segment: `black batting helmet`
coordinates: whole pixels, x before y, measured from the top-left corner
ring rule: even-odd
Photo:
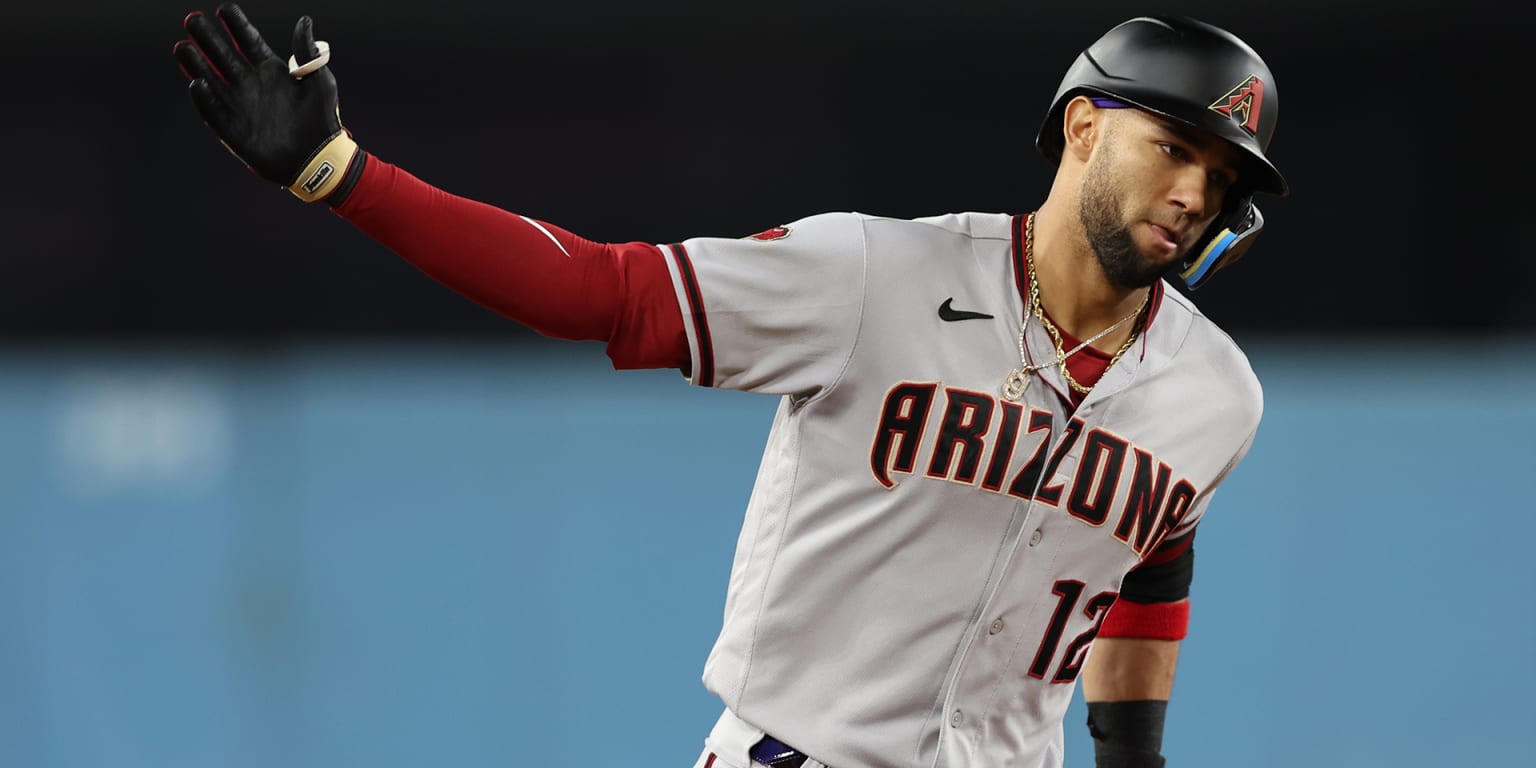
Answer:
[[[1246,43],[1223,29],[1188,17],[1152,16],[1129,19],[1111,29],[1078,56],[1062,81],[1037,138],[1037,147],[1053,163],[1059,162],[1063,148],[1062,120],[1066,103],[1079,94],[1102,95],[1207,131],[1236,145],[1249,160],[1251,179],[1242,179],[1246,187],[1283,196],[1289,189],[1284,179],[1265,154],[1276,125],[1279,103],[1273,75],[1258,54]]]
[[[1251,200],[1256,191],[1287,195],[1288,183],[1265,155],[1278,118],[1278,95],[1271,70],[1248,44],[1221,28],[1183,16],[1149,16],[1130,19],[1112,28],[1080,54],[1064,76],[1035,142],[1038,148],[1054,165],[1060,162],[1064,146],[1063,121],[1066,104],[1078,95],[1106,97],[1212,133],[1238,147],[1247,161],[1240,170],[1238,185],[1215,223],[1178,269],[1187,287],[1197,288],[1223,267],[1237,261],[1253,243],[1265,220]]]

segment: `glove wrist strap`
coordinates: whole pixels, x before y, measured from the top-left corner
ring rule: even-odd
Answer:
[[[356,142],[343,130],[335,135],[316,151],[295,182],[288,187],[290,192],[305,202],[314,202],[325,198],[337,189],[342,181],[358,150]]]

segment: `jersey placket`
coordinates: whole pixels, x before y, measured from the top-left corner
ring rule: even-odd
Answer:
[[[1008,552],[986,584],[982,608],[967,633],[967,640],[958,650],[955,670],[945,691],[942,730],[937,765],[962,764],[990,765],[988,738],[1011,711],[997,703],[1034,676],[1026,668],[1036,663],[1039,642],[1045,635],[1059,597],[1039,585],[1049,583],[1060,548],[1060,537],[1072,532],[1059,506],[1033,498],[1015,502],[1019,523],[1010,527],[1003,546]],[[1052,474],[1038,479],[1031,495],[1037,497],[1042,486],[1066,484],[1078,462],[1083,440],[1077,438]],[[1065,439],[1066,418],[1057,410],[1053,419],[1052,439],[1046,447],[1047,455],[1054,454]],[[1055,667],[1049,667],[1040,682],[1048,685]],[[957,745],[964,754],[956,754]]]

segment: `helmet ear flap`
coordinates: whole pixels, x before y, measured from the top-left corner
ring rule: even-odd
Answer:
[[[1264,227],[1264,217],[1252,201],[1252,193],[1237,196],[1231,201],[1222,215],[1210,225],[1206,235],[1190,252],[1191,256],[1185,259],[1179,270],[1179,276],[1190,290],[1198,289],[1220,270],[1237,262],[1251,247]]]

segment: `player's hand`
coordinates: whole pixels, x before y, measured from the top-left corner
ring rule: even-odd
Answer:
[[[286,62],[278,57],[236,4],[223,4],[216,10],[216,19],[197,11],[187,15],[183,25],[191,37],[174,45],[174,55],[190,82],[190,97],[198,112],[226,148],[263,179],[283,186],[305,201],[321,200],[336,190],[357,153],[357,146],[340,122],[336,81],[328,66],[329,46],[314,39],[311,17],[305,16],[297,21],[292,36],[293,56]]]

